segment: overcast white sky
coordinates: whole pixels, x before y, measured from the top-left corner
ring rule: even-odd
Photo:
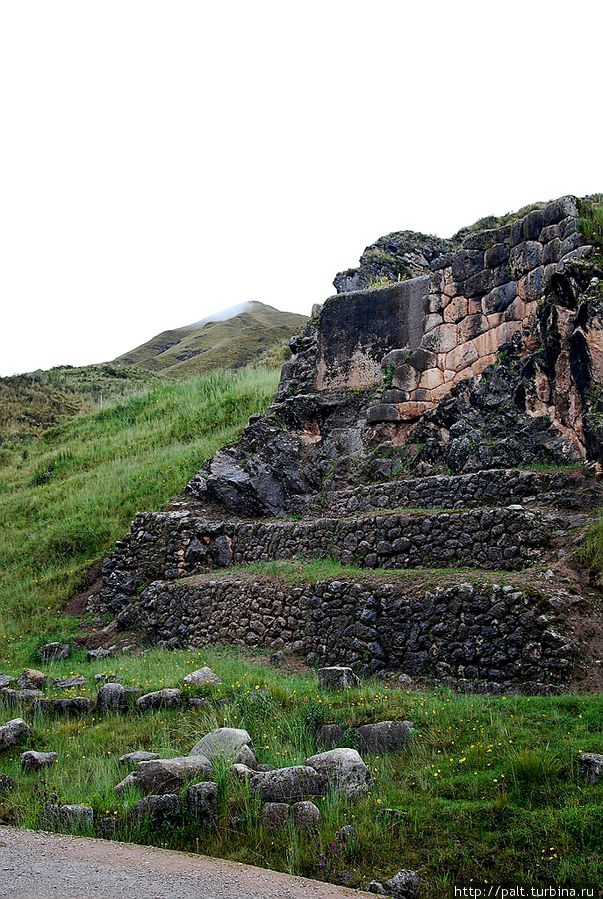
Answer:
[[[166,328],[182,325],[240,301],[255,299],[302,313],[331,293],[335,271],[355,264],[364,247],[385,232],[409,228],[446,236],[483,215],[505,212],[535,200],[603,190],[601,76],[602,5],[599,0],[525,0],[500,3],[361,0],[207,2],[180,0],[0,0],[0,374],[110,359]]]

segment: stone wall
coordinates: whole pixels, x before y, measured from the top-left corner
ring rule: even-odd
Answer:
[[[576,650],[562,633],[565,608],[575,597],[546,597],[511,586],[459,583],[440,589],[412,584],[407,578],[387,582],[361,583],[345,580],[322,581],[312,584],[290,585],[275,581],[255,582],[222,575],[219,579],[200,578],[169,584],[152,584],[119,615],[124,627],[136,622],[151,642],[174,647],[196,647],[219,644],[291,650],[303,656],[308,663],[346,664],[367,672],[401,671],[414,677],[476,683],[525,685],[532,690],[539,684],[554,685],[566,681]]]
[[[583,469],[564,473],[508,469],[491,469],[460,476],[437,475],[420,478],[409,478],[339,490],[328,491],[300,502],[297,508],[307,514],[317,514],[320,510],[328,509],[329,514],[346,515],[388,508],[443,508],[458,509],[482,506],[520,503],[523,499],[537,500],[538,504],[570,508],[590,508],[600,503],[600,493],[594,480]]]
[[[324,304],[320,317],[315,385],[318,390],[338,388],[366,388],[380,385],[383,381],[382,360],[394,348],[401,346],[418,349],[424,336],[424,324],[428,306],[430,277],[421,277],[386,286],[372,292],[368,303],[366,292],[347,293],[344,300],[333,298]]]
[[[430,274],[375,289],[342,293],[327,300],[317,318],[307,345],[296,347],[300,354],[284,368],[281,396],[285,396],[287,383],[312,390],[373,388],[381,383],[384,389],[369,411],[370,423],[414,421],[433,408],[461,382],[478,376],[497,360],[497,353],[515,337],[526,333],[537,306],[558,273],[559,262],[570,254],[586,249],[579,229],[577,200],[570,196],[551,203],[502,228],[468,234],[460,248],[430,260],[428,267]]]
[[[119,544],[115,553],[104,561],[102,601],[105,608],[118,609],[147,582],[158,578],[173,579],[188,576],[212,569],[260,561],[300,558],[333,558],[347,565],[370,568],[448,567],[465,566],[493,569],[518,570],[537,560],[550,538],[540,515],[512,509],[495,508],[453,512],[393,513],[353,518],[318,518],[299,521],[212,522],[191,514],[172,512],[139,515],[133,523],[130,537]]]

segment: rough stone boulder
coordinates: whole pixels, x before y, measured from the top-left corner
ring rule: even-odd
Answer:
[[[160,758],[160,754],[146,751],[134,751],[123,755],[119,759],[120,763],[130,765],[137,765],[141,762],[155,760]]]
[[[320,811],[316,805],[311,801],[306,800],[294,803],[291,807],[291,820],[296,831],[301,834],[307,834],[315,832],[319,830],[322,818]]]
[[[578,760],[580,773],[583,780],[590,784],[596,785],[603,775],[603,754],[585,752],[580,754]]]
[[[167,708],[177,707],[181,703],[182,697],[182,690],[175,688],[168,688],[152,692],[139,697],[136,704],[140,711],[154,711]]]
[[[180,816],[181,812],[180,800],[176,794],[163,794],[161,795],[151,795],[139,800],[132,808],[131,813],[132,818],[136,821],[148,821],[153,827],[160,827],[171,823]]]
[[[307,759],[305,764],[318,771],[324,780],[328,788],[338,791],[350,797],[367,792],[371,782],[370,772],[359,754],[355,749],[345,748],[339,748],[315,755]]]
[[[212,823],[218,818],[218,785],[212,781],[207,781],[191,785],[188,789],[186,799],[187,807],[189,812],[196,821],[200,823]]]
[[[318,671],[318,683],[319,687],[327,689],[341,690],[356,687],[360,685],[360,680],[350,667],[334,666],[320,668]]]
[[[221,758],[228,762],[244,764],[251,768],[255,767],[256,761],[253,749],[252,739],[246,730],[236,728],[222,727],[214,730],[202,737],[190,751],[189,756],[205,756],[211,763],[216,759]]]
[[[15,685],[20,689],[43,689],[46,685],[48,677],[45,673],[36,669],[25,669],[19,677]]]
[[[267,802],[263,804],[261,816],[264,827],[269,831],[273,833],[279,830],[288,824],[289,818],[290,807],[288,803],[284,802]]]
[[[211,668],[204,666],[204,667],[188,674],[183,677],[183,683],[190,686],[194,686],[217,685],[222,683],[221,679],[213,672]]]
[[[72,832],[78,832],[84,830],[88,830],[93,826],[94,818],[94,812],[92,808],[88,806],[76,804],[62,804],[58,805],[50,806],[48,810],[50,823],[55,827]]]
[[[0,674],[0,689],[6,687],[15,681],[15,679],[13,676],[2,674]]]
[[[25,741],[31,734],[31,729],[22,718],[16,718],[0,726],[0,751],[9,749]]]
[[[92,704],[90,699],[86,697],[66,697],[64,698],[55,698],[39,699],[35,701],[34,705],[37,710],[46,714],[54,714],[68,716],[68,717],[88,714],[92,708]]]
[[[98,692],[96,706],[98,712],[103,713],[124,713],[128,711],[130,694],[124,686],[118,683],[110,682],[102,686]]]
[[[358,740],[359,751],[376,754],[398,751],[409,741],[414,725],[409,721],[383,721],[358,727],[354,730]]]
[[[59,661],[67,659],[71,653],[71,647],[67,644],[57,642],[54,642],[43,645],[39,651],[40,658],[44,661]]]
[[[419,895],[421,887],[421,879],[416,871],[403,869],[395,874],[392,878],[387,881],[385,885],[394,899],[416,899]]]
[[[95,649],[88,650],[87,655],[87,660],[90,662],[110,658],[113,654],[112,649],[99,648]]]
[[[267,772],[252,773],[249,777],[250,789],[265,802],[282,802],[297,801],[309,796],[319,796],[324,792],[326,781],[324,776],[313,767],[307,765],[282,768]]]
[[[140,762],[136,770],[129,777],[133,776],[132,785],[137,785],[145,794],[167,794],[179,791],[186,782],[200,777],[207,778],[212,774],[212,766],[208,759],[200,754],[195,756],[179,757],[168,759],[159,759]]]
[[[41,690],[33,689],[28,689],[16,690],[9,688],[5,688],[0,691],[0,695],[6,704],[14,707],[23,704],[31,703],[35,700],[43,698],[44,694]]]
[[[71,676],[66,678],[56,678],[52,680],[52,685],[53,689],[57,690],[72,689],[86,686],[87,682],[86,678],[79,676]]]
[[[59,755],[55,752],[40,752],[31,750],[23,753],[20,758],[21,769],[27,773],[39,770],[43,768],[54,766]]]

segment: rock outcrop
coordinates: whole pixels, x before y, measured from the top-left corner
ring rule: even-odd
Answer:
[[[316,309],[303,333],[291,339],[292,359],[284,365],[276,400],[264,415],[254,416],[237,444],[219,451],[189,483],[183,495],[162,512],[140,514],[103,568],[103,585],[92,608],[114,613],[120,628],[139,627],[150,640],[177,647],[223,641],[297,651],[310,663],[354,664],[359,671],[392,671],[453,683],[547,689],[569,682],[590,652],[576,618],[593,620],[595,633],[603,634],[601,613],[569,575],[559,582],[543,579],[542,568],[559,563],[601,503],[601,490],[591,471],[603,461],[603,256],[582,234],[581,202],[566,196],[492,230],[463,232],[450,242],[405,232],[387,236],[365,251],[359,268],[336,276],[337,294]],[[228,578],[213,579],[210,572],[258,561],[326,558],[359,569],[354,577],[289,585],[277,580],[250,581],[238,567]],[[434,583],[373,580],[371,569],[450,569]],[[470,578],[458,579],[451,569],[472,569]]]

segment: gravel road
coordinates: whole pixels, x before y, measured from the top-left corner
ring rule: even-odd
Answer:
[[[364,899],[370,899],[372,894],[334,886],[233,862],[202,856],[134,845],[0,827],[0,899],[129,899]]]

